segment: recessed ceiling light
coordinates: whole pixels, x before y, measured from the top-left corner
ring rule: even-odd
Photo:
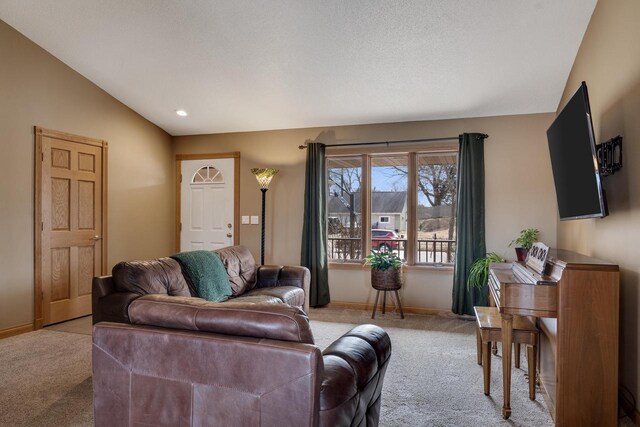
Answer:
[[[184,110],[176,110],[176,113],[178,116],[185,117],[188,115],[186,111]]]

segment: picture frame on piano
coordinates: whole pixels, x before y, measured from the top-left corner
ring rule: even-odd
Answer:
[[[525,265],[541,275],[543,275],[545,270],[545,266],[549,255],[549,247],[541,242],[535,242],[531,248],[528,253],[525,261]]]

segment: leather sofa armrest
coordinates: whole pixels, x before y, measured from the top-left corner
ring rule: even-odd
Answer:
[[[139,294],[128,292],[121,292],[116,289],[112,276],[101,276],[99,277],[94,277],[92,281],[92,320],[93,324],[103,321],[107,321],[121,323],[129,323],[129,318],[127,312],[127,308],[132,301],[140,297]]]
[[[92,295],[93,297],[101,298],[111,293],[115,292],[115,287],[112,276],[110,275],[106,276],[94,277],[92,283]]]
[[[303,289],[305,296],[305,303],[303,309],[308,314],[309,304],[308,302],[309,298],[310,272],[308,268],[301,266],[289,266],[267,265],[257,267],[257,280],[256,287],[259,288],[283,286],[295,286]]]
[[[357,411],[359,396],[354,373],[347,361],[340,357],[331,355],[323,356],[324,368],[320,390],[319,411],[319,426],[325,427],[350,425],[353,418]]]
[[[320,394],[320,413],[319,426],[351,425],[354,420],[366,418],[371,420],[379,418],[380,400],[384,377],[391,353],[391,343],[388,334],[378,326],[372,325],[361,325],[354,328],[333,343],[323,351],[324,370]]]
[[[93,312],[93,324],[100,322],[108,322],[123,323],[127,324],[131,323],[128,312],[128,308],[132,302],[141,297],[139,294],[128,292],[114,292],[101,298],[100,298],[97,310]]]
[[[93,324],[98,323],[100,317],[99,300],[103,297],[115,291],[113,280],[111,275],[106,276],[94,277],[92,281],[92,304]]]

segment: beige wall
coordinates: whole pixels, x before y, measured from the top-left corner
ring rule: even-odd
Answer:
[[[109,196],[108,200],[109,268],[118,260],[159,256],[169,253],[173,246],[173,186],[170,136],[122,104],[0,20],[0,196],[0,326],[0,330],[33,322],[34,204],[34,125],[109,141]]]
[[[273,180],[267,195],[267,223],[266,262],[299,264],[303,215],[305,152],[296,147],[308,140],[319,140],[328,144],[345,142],[424,138],[455,136],[463,132],[483,132],[491,135],[485,144],[486,187],[487,248],[514,259],[513,250],[506,247],[522,228],[535,227],[541,230],[541,239],[553,247],[556,242],[556,206],[545,131],[553,118],[553,113],[468,119],[334,127],[174,137],[174,153],[181,154],[241,151],[240,199],[241,215],[260,215],[260,193],[255,179],[249,171],[254,167],[275,167],[281,171]],[[405,286],[402,291],[406,305],[426,308],[451,309],[452,269],[415,269],[408,272]],[[331,268],[329,276],[333,301],[372,302],[374,295],[370,287],[367,269],[352,268]],[[240,229],[240,242],[251,249],[255,257],[259,258],[260,226],[242,225]]]
[[[640,185],[640,77],[640,27],[636,24],[640,18],[640,1],[599,1],[593,14],[567,83],[559,110],[577,89],[581,81],[587,81],[596,139],[599,143],[619,134],[624,137],[624,168],[615,175],[604,179],[610,213],[609,217],[602,219],[583,220],[560,222],[558,226],[558,246],[618,263],[621,269],[621,310],[620,377],[622,384],[630,390],[636,398],[640,398],[640,353],[638,348],[640,333],[638,310],[640,296],[638,291],[640,271]]]

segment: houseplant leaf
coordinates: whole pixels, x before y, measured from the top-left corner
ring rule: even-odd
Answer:
[[[474,261],[470,268],[467,282],[468,288],[482,288],[486,286],[488,280],[489,268],[490,263],[495,262],[497,263],[506,261],[503,258],[492,252],[485,256]]]
[[[365,265],[370,265],[372,269],[376,269],[384,271],[390,268],[400,268],[402,265],[402,260],[393,252],[387,252],[372,250],[371,254],[365,257]]]
[[[516,245],[516,247],[521,247],[526,249],[530,249],[537,240],[538,235],[540,230],[533,228],[527,228],[520,231],[520,235],[509,244],[509,246]]]

